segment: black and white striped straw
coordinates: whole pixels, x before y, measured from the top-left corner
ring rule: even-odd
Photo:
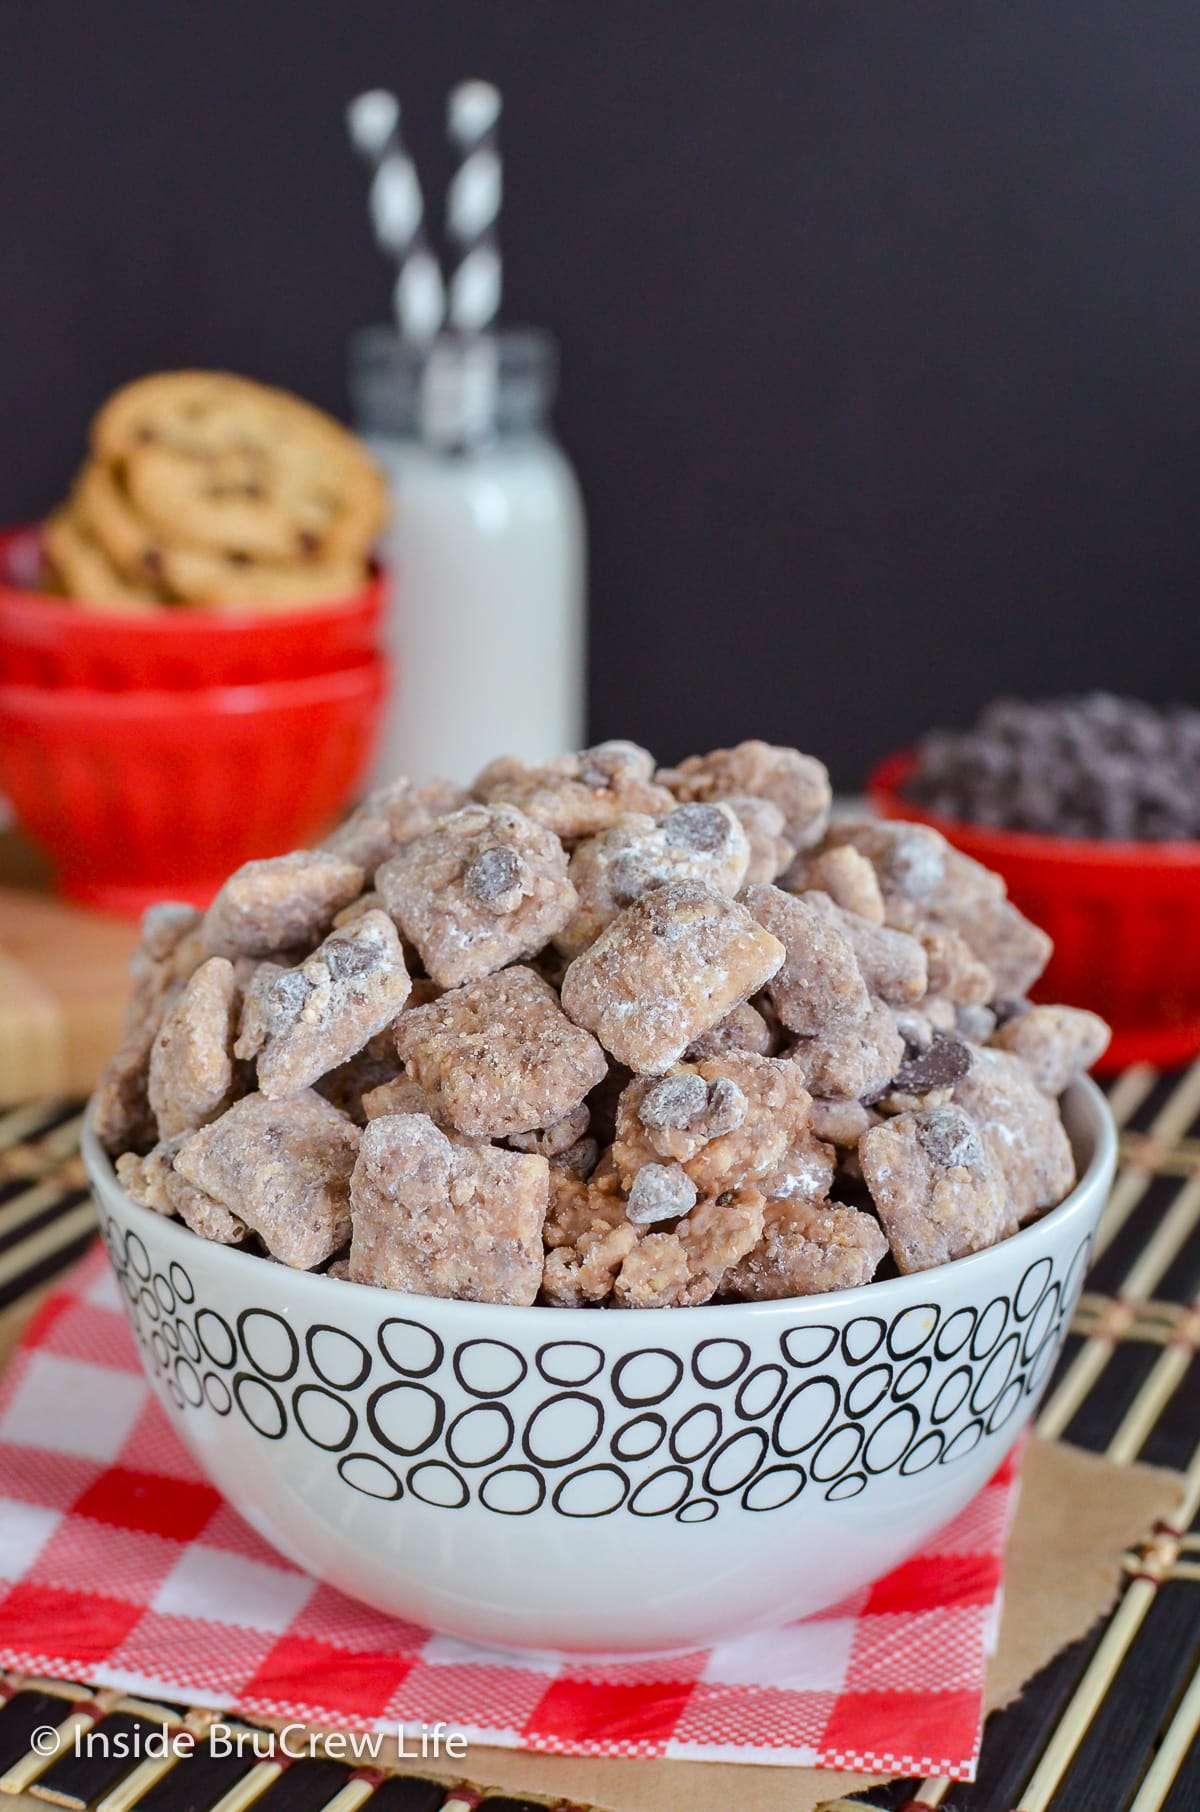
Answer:
[[[402,337],[418,345],[427,346],[439,333],[445,317],[445,288],[440,265],[429,245],[424,226],[424,203],[416,168],[401,134],[399,101],[387,90],[368,90],[347,106],[347,125],[353,147],[373,171],[369,202],[376,244],[395,262],[397,273],[392,297],[395,316]]]
[[[502,97],[491,83],[470,80],[456,86],[448,96],[447,133],[459,161],[447,193],[447,236],[457,261],[449,279],[449,324],[460,333],[475,335],[493,325],[499,309],[502,286],[502,269],[497,232],[503,182],[497,139]]]

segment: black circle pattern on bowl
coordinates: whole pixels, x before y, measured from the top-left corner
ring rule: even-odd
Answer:
[[[836,1503],[859,1495],[884,1475],[906,1479],[962,1459],[1008,1422],[1043,1387],[1088,1264],[1087,1242],[1060,1267],[1046,1255],[1031,1262],[1012,1293],[946,1314],[927,1302],[893,1316],[857,1315],[841,1329],[806,1320],[781,1330],[771,1352],[753,1353],[746,1340],[709,1336],[677,1351],[650,1344],[607,1361],[602,1345],[579,1337],[548,1340],[529,1358],[505,1341],[475,1337],[452,1346],[419,1314],[389,1316],[372,1332],[289,1318],[263,1306],[217,1308],[198,1299],[195,1281],[177,1259],[157,1269],[143,1239],[106,1216],[103,1234],[147,1368],[178,1413],[238,1418],[268,1444],[296,1437],[317,1452],[352,1493],[388,1502],[406,1498],[448,1513],[474,1503],[498,1516],[525,1516],[546,1506],[562,1517],[584,1520],[618,1513],[702,1525],[730,1504],[765,1514],[807,1493]]]

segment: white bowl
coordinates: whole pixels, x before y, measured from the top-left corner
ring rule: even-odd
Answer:
[[[415,1622],[493,1646],[625,1655],[694,1647],[808,1614],[836,1602],[902,1562],[983,1487],[1030,1419],[1068,1328],[1114,1168],[1116,1135],[1102,1094],[1083,1081],[1064,1100],[1081,1182],[1059,1207],[1003,1244],[940,1268],[855,1289],[780,1302],[621,1312],[495,1306],[397,1294],[299,1271],[205,1241],[129,1201],[89,1127],[83,1143],[105,1239],[149,1377],[172,1423],[214,1485],[283,1554],[348,1594]]]

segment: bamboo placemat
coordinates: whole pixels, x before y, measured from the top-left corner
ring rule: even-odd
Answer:
[[[1043,1406],[1038,1427],[1125,1465],[1139,1459],[1185,1473],[1185,1501],[1176,1526],[1160,1525],[1128,1561],[1128,1581],[1112,1613],[1090,1636],[1061,1652],[1013,1706],[995,1715],[987,1727],[978,1780],[970,1785],[940,1780],[898,1782],[832,1805],[828,1811],[945,1812],[1196,1812],[1200,1805],[1200,1342],[1200,1067],[1165,1076],[1141,1065],[1116,1077],[1107,1092],[1121,1131],[1121,1161],[1084,1297]],[[481,1783],[453,1789],[414,1777],[387,1776],[324,1759],[296,1761],[282,1773],[278,1762],[208,1756],[202,1743],[186,1761],[141,1763],[131,1774],[101,1757],[42,1764],[27,1749],[34,1726],[69,1719],[105,1722],[111,1731],[178,1720],[201,1735],[217,1714],[178,1706],[152,1707],[80,1684],[0,1676],[0,1791],[86,1812],[359,1812],[425,1812],[482,1806],[485,1812],[522,1812],[551,1802],[488,1793]],[[95,1224],[78,1153],[79,1105],[42,1101],[0,1116],[0,1325],[22,1319],[33,1295],[86,1247]]]

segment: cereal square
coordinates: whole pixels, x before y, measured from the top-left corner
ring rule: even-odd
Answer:
[[[219,890],[203,921],[203,939],[208,952],[230,958],[242,955],[268,958],[281,952],[310,949],[328,929],[335,915],[362,891],[364,876],[361,867],[327,851],[298,851],[291,854],[248,862],[236,871]]]
[[[899,1270],[907,1274],[936,1266],[989,1246],[1017,1230],[1003,1176],[973,1121],[958,1105],[944,1105],[913,1114],[906,1113],[880,1123],[865,1134],[858,1147],[860,1164]]]
[[[548,1127],[576,1111],[590,1090],[607,1076],[607,1062],[597,1039],[566,1016],[552,988],[530,968],[518,966],[470,983],[400,1017],[395,1028],[397,1049],[410,1076],[429,1099],[431,1114],[462,1132],[479,1137],[500,1138]]]
[[[539,951],[566,923],[576,908],[576,893],[567,876],[567,856],[556,836],[511,806],[471,805],[445,818],[407,844],[378,870],[375,881],[390,913],[418,951],[428,973],[441,987],[456,988]]]
[[[260,1092],[277,1100],[306,1088],[356,1054],[399,1015],[411,986],[396,929],[388,914],[374,909],[329,935],[299,967],[287,969],[263,963],[255,979],[267,972],[265,979],[252,993],[237,1044],[238,1058],[256,1057]]]
[[[590,948],[572,962],[563,981],[562,1005],[571,1018],[593,1031],[613,1057],[636,1072],[658,1075],[676,1063],[688,1045],[761,987],[778,971],[786,955],[782,944],[753,920],[745,908],[698,881],[683,881],[656,888],[620,913]]]
[[[245,1222],[279,1261],[296,1269],[310,1269],[334,1255],[350,1236],[349,1183],[359,1141],[358,1129],[342,1114],[311,1090],[275,1102],[258,1093],[243,1097],[220,1118],[184,1140],[175,1157],[175,1170],[188,1182]]]
[[[237,1011],[234,966],[225,958],[213,957],[200,965],[166,1015],[151,1048],[148,1076],[148,1098],[162,1138],[195,1129],[216,1117],[231,1100],[234,1090],[233,1046]]]
[[[485,1147],[472,1150],[454,1144],[425,1116],[402,1114],[373,1120],[364,1131],[351,1185],[353,1225],[349,1270],[351,1280],[411,1293],[526,1306],[533,1304],[541,1282],[543,1259],[542,1229],[548,1204],[549,1168],[546,1158]]]

